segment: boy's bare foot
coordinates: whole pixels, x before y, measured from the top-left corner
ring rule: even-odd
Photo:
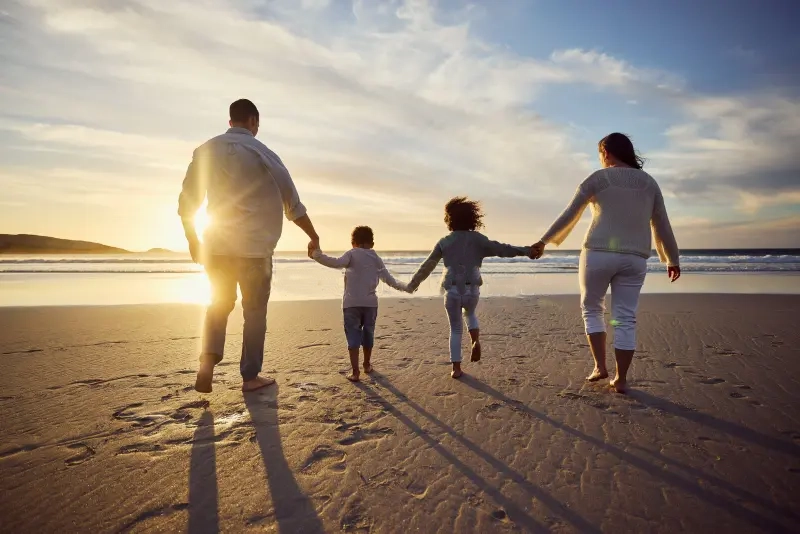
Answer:
[[[471,361],[471,362],[475,362],[480,361],[481,357],[481,345],[479,341],[472,344]]]
[[[626,380],[622,380],[618,376],[609,382],[609,385],[618,393],[623,394],[627,393],[628,389]]]
[[[606,369],[600,369],[595,367],[593,371],[590,375],[586,377],[586,380],[590,382],[595,382],[608,377],[608,373]]]
[[[453,368],[451,372],[451,377],[455,379],[456,379],[460,378],[463,374],[461,368],[460,362],[452,364]]]
[[[373,370],[373,368],[370,363],[366,363],[365,361],[363,368],[365,373],[370,374]]]
[[[195,391],[202,393],[211,393],[212,389],[213,373],[214,367],[213,363],[201,363],[200,368],[198,371],[195,386]]]
[[[257,376],[256,378],[243,382],[242,389],[243,392],[252,392],[275,383],[275,379],[268,377]]]
[[[349,381],[354,382],[359,382],[360,380],[360,374],[358,373],[351,373],[347,375],[346,376],[346,377]]]

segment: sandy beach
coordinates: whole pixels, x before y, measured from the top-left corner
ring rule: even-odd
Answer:
[[[374,363],[377,373],[354,386],[340,374],[346,367],[339,301],[271,303],[265,369],[279,384],[244,398],[239,389],[240,310],[231,315],[226,358],[219,368],[212,395],[193,392],[203,308],[189,305],[0,308],[0,348],[4,368],[0,407],[3,431],[0,435],[0,531],[5,532],[406,532],[797,532],[800,527],[800,410],[799,297],[774,295],[643,295],[639,320],[639,349],[632,369],[633,391],[626,397],[583,381],[591,366],[576,296],[486,299],[479,307],[484,343],[482,363],[464,365],[467,376],[457,382],[448,376],[446,319],[439,299],[386,300],[380,308]]]

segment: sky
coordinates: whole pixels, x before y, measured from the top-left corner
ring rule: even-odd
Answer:
[[[800,247],[800,42],[800,2],[732,0],[604,0],[180,0],[3,0],[0,4],[0,233],[27,233],[94,241],[138,251],[156,247],[186,250],[176,201],[193,149],[227,129],[227,106],[239,97],[252,99],[262,114],[258,138],[282,157],[320,234],[323,249],[348,249],[351,228],[364,224],[374,227],[377,250],[427,250],[445,233],[443,206],[451,196],[464,195],[483,201],[487,236],[517,245],[534,244],[569,201],[580,182],[599,167],[596,141],[614,130],[629,133],[647,162],[645,168],[660,183],[680,247]],[[296,226],[287,223],[279,250],[302,250],[307,240]],[[561,247],[579,249],[586,222]]]

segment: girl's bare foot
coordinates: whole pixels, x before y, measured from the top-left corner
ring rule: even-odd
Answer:
[[[616,377],[608,383],[617,393],[623,394],[627,393],[628,389],[626,381],[619,378],[620,377]]]
[[[275,379],[268,377],[257,376],[256,378],[243,382],[242,389],[243,392],[252,392],[275,383]]]
[[[363,367],[366,374],[370,374],[373,370],[373,368],[370,363],[366,362],[365,362]]]
[[[453,363],[452,366],[453,368],[451,372],[451,377],[455,379],[456,379],[460,378],[463,374],[461,368],[460,362],[456,363]]]
[[[481,346],[480,341],[477,341],[472,344],[471,358],[471,362],[475,362],[480,361],[481,357]]]
[[[347,375],[346,376],[346,377],[349,381],[354,382],[359,382],[360,380],[360,374],[358,373],[351,373]]]
[[[600,369],[595,367],[593,371],[590,375],[586,377],[586,380],[590,382],[594,382],[598,381],[602,379],[608,378],[608,373],[606,369]]]

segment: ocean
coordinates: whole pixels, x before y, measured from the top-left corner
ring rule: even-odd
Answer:
[[[157,254],[85,255],[9,255],[0,257],[0,306],[174,303],[206,303],[210,292],[201,266],[192,263],[187,254]],[[650,272],[643,291],[653,293],[800,293],[800,249],[682,250],[681,261],[683,277],[673,285],[668,282],[663,265],[654,257],[647,262]],[[552,294],[577,294],[578,251],[547,251],[541,260],[488,258],[483,265],[484,283],[481,295],[515,297]],[[342,288],[341,272],[320,266],[300,253],[278,253],[274,259],[273,300],[340,299]],[[389,251],[380,253],[390,271],[398,278],[406,281],[426,256],[427,251]],[[437,269],[414,296],[427,297],[439,295],[438,282],[441,270]],[[382,286],[379,291],[381,297],[409,297]]]

